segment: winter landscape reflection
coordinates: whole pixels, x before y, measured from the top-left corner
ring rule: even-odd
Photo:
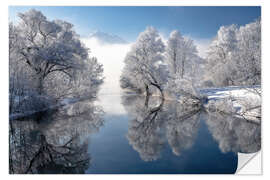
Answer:
[[[169,101],[156,97],[150,97],[147,102],[145,96],[129,95],[121,95],[121,102],[126,112],[119,115],[103,112],[102,107],[95,105],[90,101],[86,100],[62,107],[55,112],[43,114],[39,122],[30,120],[18,121],[12,121],[10,141],[10,170],[14,173],[186,173],[234,173],[237,167],[237,152],[250,153],[259,151],[261,147],[260,125],[240,119],[235,118],[215,112],[206,112],[199,105],[188,106],[175,101]]]
[[[15,7],[10,7],[10,15],[19,18],[16,20],[11,17],[9,26],[9,174],[16,174],[179,174],[232,174],[239,170],[241,158],[240,153],[252,155],[261,150],[261,101],[262,97],[261,86],[261,30],[260,7],[174,7],[92,7]],[[108,17],[97,22],[111,26],[82,36],[81,30],[93,30],[91,18]],[[153,12],[160,15],[165,13],[173,17],[154,23]],[[57,19],[65,14],[78,14],[78,19]],[[132,32],[128,31],[126,25],[130,21],[140,28]],[[206,28],[213,33],[208,34],[202,48],[200,39],[207,35],[203,32]],[[217,24],[213,26],[206,15],[215,16]],[[229,15],[235,20],[233,12],[237,14],[239,21],[232,21]],[[185,13],[177,17],[172,10]],[[127,33],[128,39],[122,38],[123,32]],[[223,17],[223,12],[232,12]],[[184,21],[179,21],[179,17],[185,17]],[[122,21],[121,17],[130,17]],[[140,13],[144,18],[137,18]],[[194,24],[195,19],[201,21]],[[82,23],[80,28],[76,22]],[[117,13],[119,18],[113,18]],[[199,33],[201,37],[193,36]],[[174,24],[170,25],[170,18]],[[124,22],[124,26],[118,25]]]

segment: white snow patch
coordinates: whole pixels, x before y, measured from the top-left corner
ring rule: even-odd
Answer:
[[[237,86],[233,86],[229,87],[217,88],[204,89],[200,90],[201,94],[208,97],[208,103],[204,106],[207,108],[212,107],[210,106],[217,108],[218,110],[232,112],[234,113],[236,117],[245,119],[258,123],[260,123],[261,113],[261,97],[262,96],[257,93],[261,90],[260,86],[245,87]]]

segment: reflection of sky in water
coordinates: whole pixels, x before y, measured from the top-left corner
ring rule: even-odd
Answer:
[[[233,119],[229,117],[223,117],[218,114],[207,114],[195,108],[189,108],[173,101],[166,101],[163,103],[150,98],[148,106],[145,106],[145,97],[129,96],[115,96],[121,100],[111,101],[115,98],[108,95],[103,97],[107,102],[107,106],[113,106],[117,103],[122,107],[125,113],[117,114],[106,112],[103,117],[102,110],[98,107],[87,101],[76,103],[61,110],[45,121],[38,123],[33,123],[25,121],[15,123],[14,127],[20,126],[25,134],[27,142],[30,146],[24,147],[34,155],[38,146],[32,147],[34,145],[39,143],[37,138],[28,140],[29,134],[36,137],[38,132],[46,136],[47,141],[55,146],[58,146],[68,141],[72,135],[78,134],[81,141],[77,141],[78,149],[83,142],[88,148],[88,154],[84,152],[83,157],[91,157],[90,165],[85,167],[85,173],[223,173],[234,173],[237,167],[237,152],[257,152],[260,148],[260,126],[237,119]],[[15,153],[20,162],[24,162],[18,158],[24,158],[19,153]],[[30,140],[34,142],[29,143]]]
[[[193,144],[189,149],[182,151],[180,156],[176,156],[172,151],[170,146],[167,141],[163,147],[159,158],[154,161],[145,161],[141,159],[140,155],[129,143],[127,139],[128,129],[130,117],[125,115],[106,115],[105,118],[106,123],[99,133],[93,135],[91,139],[91,143],[89,146],[89,150],[92,160],[91,165],[87,171],[87,173],[234,173],[237,167],[237,155],[231,152],[227,153],[223,153],[219,150],[218,145],[209,132],[204,121],[200,121],[198,129],[198,133],[195,138]]]
[[[106,113],[118,115],[125,114],[126,112],[123,106],[123,105],[120,104],[121,99],[121,95],[117,94],[113,94],[115,95],[106,95],[101,97],[101,96],[99,97],[97,102],[95,103],[98,105],[102,106],[103,109]]]

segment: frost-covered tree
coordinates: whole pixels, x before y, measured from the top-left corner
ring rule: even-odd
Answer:
[[[172,32],[171,33],[169,39],[167,43],[166,52],[166,60],[170,70],[170,74],[175,74],[179,72],[180,72],[181,75],[183,75],[183,69],[181,68],[185,67],[181,64],[184,64],[183,57],[183,52],[181,49],[183,48],[184,44],[184,39],[178,31],[174,31]]]
[[[19,13],[20,21],[14,28],[16,29],[16,35],[18,38],[16,49],[18,63],[25,63],[28,67],[29,70],[33,71],[36,75],[37,83],[38,81],[37,87],[40,94],[44,93],[44,84],[47,77],[52,76],[56,73],[60,73],[64,74],[70,79],[74,78],[76,71],[81,69],[85,66],[85,61],[89,58],[88,55],[89,49],[82,44],[78,36],[74,30],[72,24],[61,20],[49,20],[39,11],[32,9],[24,13]]]
[[[125,60],[125,66],[120,80],[122,88],[131,89],[136,89],[141,91],[145,91],[148,95],[150,86],[157,88],[163,95],[163,89],[162,84],[163,86],[166,76],[166,68],[162,68],[162,64],[164,60],[163,54],[165,49],[165,47],[156,29],[152,27],[147,27],[145,31],[140,34],[136,41],[131,48],[131,49],[127,54]]]
[[[166,50],[166,61],[168,65],[169,69],[171,75],[178,75],[182,78],[183,78],[185,74],[189,74],[193,67],[196,62],[196,58],[199,58],[197,54],[197,50],[196,47],[191,39],[182,36],[179,31],[172,31],[168,40]]]
[[[14,113],[25,112],[30,110],[33,111],[44,108],[52,103],[52,98],[49,96],[45,97],[43,96],[39,96],[37,92],[36,87],[37,82],[35,78],[34,78],[36,74],[33,71],[29,70],[27,63],[22,63],[20,58],[22,58],[18,52],[18,48],[23,45],[17,28],[11,22],[9,25],[9,114]]]
[[[175,77],[172,77],[168,82],[166,88],[167,93],[171,95],[170,96],[171,98],[180,99],[182,104],[196,104],[200,103],[203,98],[197,88],[195,83],[192,80],[188,79],[183,79]]]
[[[256,85],[261,83],[261,24],[260,20],[257,20],[253,22],[239,28],[237,35],[237,52],[235,52],[233,57],[233,61],[238,62],[236,63],[237,75],[237,82],[242,84],[253,85],[257,84]]]
[[[211,79],[215,86],[242,85],[251,85],[260,84],[261,80],[261,25],[260,20],[256,20],[256,21],[246,25],[239,28],[235,25],[226,26],[222,26],[219,30],[216,37],[212,42],[208,49],[207,62],[207,68],[206,79]]]
[[[192,40],[186,37],[184,37],[177,31],[172,31],[167,43],[166,51],[165,56],[166,54],[166,60],[165,60],[168,65],[169,74],[169,78],[166,86],[166,90],[170,95],[170,96],[178,98],[181,94],[182,98],[194,99],[199,100],[199,94],[196,89],[197,86],[199,86],[202,75],[202,69],[203,63],[202,59],[198,56],[196,47]]]
[[[213,77],[214,84],[218,86],[225,85],[231,85],[234,83],[232,77],[232,72],[231,68],[232,68],[230,59],[231,57],[231,53],[236,49],[237,45],[236,37],[237,31],[237,27],[236,25],[226,26],[228,27],[222,26],[218,31],[217,35],[210,45],[207,54],[208,52],[207,59],[206,57],[208,70],[207,76]]]
[[[85,97],[94,98],[96,97],[101,84],[102,84],[104,79],[103,74],[103,67],[102,65],[98,63],[97,58],[93,57],[91,57],[84,60],[84,66],[75,72],[75,73],[71,80],[70,77],[63,73],[59,72],[54,73],[52,76],[49,76],[44,84],[45,89],[48,94],[53,94],[55,98],[70,97]]]
[[[72,24],[61,20],[49,20],[39,11],[32,9],[26,12],[18,14],[20,21],[14,25],[10,22],[9,29],[9,61],[10,103],[10,113],[24,111],[35,111],[47,105],[47,101],[55,100],[65,97],[77,97],[81,96],[96,97],[100,85],[103,81],[103,69],[102,65],[98,63],[97,58],[89,56],[89,50],[81,41],[79,35],[75,32]]]
[[[177,31],[172,32],[168,41],[165,47],[157,31],[153,27],[148,27],[145,31],[140,34],[137,40],[132,47],[131,51],[127,55],[125,59],[125,64],[120,81],[121,81],[121,87],[125,89],[131,89],[140,92],[146,92],[146,96],[150,96],[153,86],[160,91],[163,98],[165,90],[167,95],[179,96],[180,93],[184,97],[200,100],[195,87],[200,82],[203,60],[198,56],[196,47],[192,40],[183,36]]]

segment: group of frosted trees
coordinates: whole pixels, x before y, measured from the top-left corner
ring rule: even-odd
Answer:
[[[15,24],[11,23],[9,25],[9,79],[10,114],[30,110],[43,108],[53,101],[68,97],[78,97],[82,96],[95,97],[99,86],[103,81],[103,69],[102,65],[98,63],[96,57],[88,57],[89,50],[80,40],[79,36],[74,30],[72,24],[61,20],[49,20],[39,11],[33,9],[23,13],[19,13],[19,22]]]
[[[171,32],[170,36],[166,42],[162,41],[161,37],[157,30],[152,27],[148,27],[144,32],[140,33],[137,39],[126,56],[125,60],[125,64],[120,81],[122,89],[129,89],[140,93],[151,94],[151,89],[157,89],[164,97],[164,93],[176,96],[182,96],[194,99],[200,99],[199,94],[195,87],[241,85],[258,85],[261,81],[261,25],[259,19],[244,26],[238,27],[234,25],[224,27],[223,25],[218,31],[216,36],[211,43],[208,49],[206,58],[201,58],[198,54],[197,48],[192,40],[184,36],[178,31]]]
[[[163,42],[157,30],[152,27],[148,27],[144,32],[140,33],[137,39],[126,56],[125,61],[125,66],[120,80],[122,89],[130,89],[140,93],[145,92],[147,96],[151,94],[151,89],[157,89],[163,98],[165,90],[169,90],[174,89],[175,92],[184,92],[193,97],[195,92],[193,91],[185,91],[184,87],[191,90],[193,85],[188,82],[185,87],[178,85],[183,84],[178,81],[185,81],[193,79],[195,82],[196,76],[193,74],[198,74],[201,69],[197,65],[201,63],[201,59],[197,54],[196,46],[194,44],[192,40],[184,37],[177,31],[172,32],[168,41],[166,44]]]
[[[206,70],[205,78],[209,80],[216,86],[241,85],[259,85],[261,82],[261,24],[260,19],[255,21],[244,26],[238,27],[236,25],[224,26],[221,27],[218,32],[217,35],[210,45],[208,50],[208,54],[206,58]]]
[[[20,20],[15,24],[9,23],[9,106],[11,117],[17,117],[13,115],[23,115],[17,120],[10,118],[9,155],[9,166],[10,173],[83,173],[88,168],[90,161],[90,157],[87,151],[88,143],[88,137],[91,132],[96,131],[103,125],[102,112],[101,108],[94,106],[92,99],[96,97],[99,88],[103,81],[103,69],[102,65],[98,63],[97,58],[89,56],[89,49],[80,41],[80,37],[74,30],[72,24],[61,20],[49,20],[40,12],[33,9],[23,13],[18,14]],[[50,108],[73,100],[87,98],[89,100],[77,103],[65,108],[59,108],[58,111],[47,111]],[[25,122],[24,116],[33,112],[39,112],[37,116],[29,117]],[[42,110],[46,110],[47,114],[42,114]]]

